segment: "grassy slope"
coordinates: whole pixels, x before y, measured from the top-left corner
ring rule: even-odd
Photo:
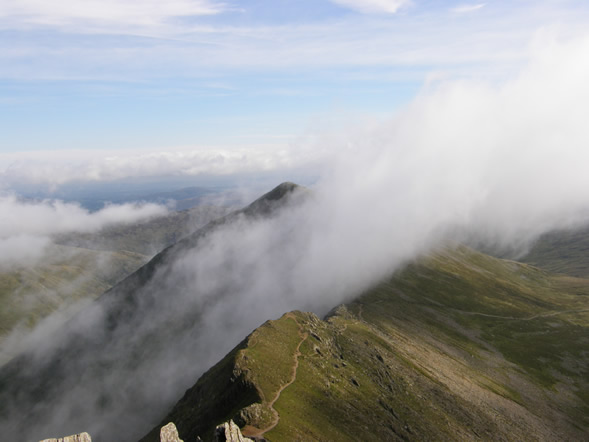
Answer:
[[[68,234],[55,239],[59,245],[50,246],[41,265],[28,268],[16,268],[9,271],[0,272],[0,340],[7,335],[18,325],[30,328],[53,311],[66,307],[81,299],[92,299],[103,293],[148,262],[150,256],[160,251],[214,219],[224,215],[228,212],[227,208],[205,206],[179,212],[173,212],[164,217],[158,217],[145,222],[106,228],[95,234]],[[8,356],[0,353],[0,365]]]
[[[8,334],[13,327],[22,322],[31,327],[43,317],[55,310],[83,298],[95,298],[147,262],[148,257],[127,251],[115,252],[97,251],[61,246],[51,246],[44,263],[32,268],[19,268],[0,273],[0,336]]]
[[[99,297],[97,302],[105,316],[104,321],[100,321],[95,333],[84,333],[89,329],[81,324],[80,318],[74,318],[59,329],[59,345],[47,351],[39,364],[32,352],[23,354],[2,367],[0,379],[0,416],[18,409],[18,416],[7,423],[9,434],[30,434],[54,416],[53,397],[59,401],[65,391],[66,396],[74,384],[97,382],[105,386],[105,392],[98,397],[88,399],[108,410],[113,400],[141,397],[142,384],[130,377],[128,387],[122,392],[109,390],[109,373],[114,367],[131,373],[137,369],[145,368],[153,355],[170,355],[162,349],[167,345],[174,346],[178,335],[187,331],[196,334],[202,314],[207,314],[207,306],[189,306],[177,320],[168,321],[169,315],[161,315],[154,309],[167,308],[166,303],[153,301],[155,291],[173,299],[189,287],[186,282],[164,277],[159,279],[159,270],[165,270],[188,250],[200,246],[202,239],[224,225],[245,218],[253,219],[268,216],[288,204],[299,201],[298,187],[291,183],[283,183],[245,208],[213,221],[160,253],[139,269]],[[238,380],[245,379],[229,365],[228,371],[210,370],[215,381],[214,388],[195,389],[207,403],[201,416],[206,427],[224,406],[240,409],[253,397],[257,398],[257,389],[246,381],[241,385]],[[129,413],[140,420],[158,409],[158,405],[136,402],[137,408]],[[147,327],[140,327],[137,334],[130,333],[129,325],[154,317],[154,321]],[[105,413],[113,428],[119,425],[120,418],[112,413]],[[106,435],[92,436],[109,440],[117,440],[105,430]],[[137,424],[130,418],[131,425],[121,424],[135,432]],[[208,404],[209,399],[220,407],[211,411]],[[188,407],[185,419],[189,419],[194,415]],[[225,294],[221,288],[217,297],[222,298]],[[115,362],[112,355],[115,351],[119,356]],[[41,425],[28,424],[34,421],[41,421]],[[131,407],[131,401],[127,399],[126,405]],[[231,417],[235,412],[225,412]],[[94,418],[87,413],[87,419]]]
[[[451,254],[436,255],[410,267],[391,281],[390,286],[382,286],[365,296],[360,302],[365,302],[364,316],[370,313],[371,322],[385,328],[393,323],[413,333],[422,335],[440,349],[450,346],[452,352],[460,351],[462,362],[474,369],[469,376],[472,380],[478,372],[485,376],[477,381],[490,391],[495,391],[521,405],[547,422],[555,429],[562,425],[562,432],[578,427],[586,432],[589,428],[589,353],[589,281],[568,277],[554,276],[524,264],[499,260],[461,248]]]
[[[218,404],[197,394],[205,387],[214,390],[227,388],[227,378],[204,376],[162,423],[183,417],[180,434],[185,440],[196,437],[196,425],[207,435],[213,426],[232,417],[251,435],[263,435],[269,440],[454,440],[482,439],[533,440],[581,439],[589,433],[589,314],[589,281],[566,277],[555,277],[527,265],[496,259],[462,248],[426,257],[339,310],[325,322],[308,313],[292,312],[257,329],[234,354],[212,370],[244,374],[250,384],[256,387],[258,399],[251,395],[241,412],[227,404],[222,413],[208,413],[206,423],[199,419],[199,411],[190,408],[193,402],[214,411]]]

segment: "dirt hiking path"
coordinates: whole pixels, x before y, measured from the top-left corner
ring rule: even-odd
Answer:
[[[274,415],[274,418],[270,424],[266,428],[260,429],[250,426],[245,427],[242,431],[244,436],[258,438],[262,438],[265,433],[273,429],[279,423],[280,417],[278,412],[273,406],[280,397],[281,393],[296,380],[299,363],[299,358],[301,355],[300,348],[303,343],[308,337],[308,333],[304,332],[302,327],[294,316],[288,315],[288,317],[294,321],[299,327],[298,333],[301,338],[300,342],[298,343],[294,354],[294,358],[291,376],[290,380],[281,386],[277,391],[273,399],[268,404],[269,407]]]

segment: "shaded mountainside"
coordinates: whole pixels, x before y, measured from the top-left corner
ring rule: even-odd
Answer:
[[[211,261],[216,236],[230,234],[237,236],[255,220],[268,221],[281,209],[296,203],[303,190],[292,183],[284,183],[245,208],[212,222],[158,254],[148,263],[104,294],[50,336],[40,336],[35,348],[16,357],[0,369],[0,433],[9,440],[38,440],[52,435],[71,434],[87,431],[97,441],[132,441],[138,438],[160,418],[192,381],[230,349],[238,339],[262,321],[253,317],[254,325],[240,323],[233,318],[220,330],[212,330],[208,322],[217,317],[236,315],[233,311],[239,304],[244,285],[252,278],[247,272],[228,272],[233,268],[239,269],[257,261],[255,256],[244,256],[226,243],[227,250],[218,251]],[[210,275],[219,274],[215,284],[211,284]]]
[[[100,231],[95,233],[73,233],[55,238],[58,244],[97,250],[118,251],[123,250],[150,256],[159,252],[214,220],[228,214],[230,210],[228,208],[211,206],[200,206],[191,209],[168,213],[164,216],[159,216],[143,222],[104,228]]]
[[[20,266],[0,271],[0,340],[18,327],[24,334],[52,312],[68,308],[77,301],[94,299],[137,270],[149,261],[152,256],[212,221],[228,213],[228,208],[205,206],[179,212],[173,212],[143,222],[107,227],[96,233],[75,233],[59,236],[45,251],[38,264],[26,267]],[[17,344],[15,348],[0,347],[0,365],[9,360],[18,348]]]
[[[266,322],[198,380],[162,421],[141,442],[158,441],[159,428],[172,420],[177,425],[181,439],[194,440],[198,435],[208,440],[217,424],[232,419],[243,428],[244,435],[276,440],[586,440],[589,436],[589,280],[556,276],[524,264],[492,258],[461,246],[425,257],[345,306],[341,306],[325,320],[297,311],[285,314],[279,320]]]
[[[42,319],[57,310],[63,309],[82,299],[94,299],[135,271],[147,262],[148,256],[126,251],[111,252],[52,245],[46,250],[45,257],[40,264],[26,268],[20,267],[0,272],[0,340],[18,327],[25,330],[32,328]],[[12,355],[0,348],[0,364],[6,362]]]
[[[554,231],[541,236],[536,242],[527,254],[519,260],[555,273],[561,273],[578,277],[589,278],[589,227],[585,227],[579,229]]]
[[[50,246],[46,258],[43,263],[31,268],[17,268],[0,272],[0,334],[8,331],[17,322],[26,319],[31,326],[40,317],[60,306],[63,301],[79,299],[85,297],[96,297],[133,272],[146,262],[147,257],[131,252],[114,252],[98,251],[60,246]]]

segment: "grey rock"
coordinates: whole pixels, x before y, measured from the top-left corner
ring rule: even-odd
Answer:
[[[171,422],[161,428],[160,433],[160,442],[183,442],[179,437],[177,429],[174,423]]]
[[[228,422],[226,422],[216,427],[215,434],[215,440],[218,442],[254,442],[252,439],[244,437],[241,432],[238,426],[231,420]]]
[[[265,428],[271,423],[274,418],[274,415],[271,408],[266,405],[263,405],[259,403],[254,403],[240,410],[238,414],[234,416],[233,420],[238,426],[242,427],[247,424],[257,428]]]

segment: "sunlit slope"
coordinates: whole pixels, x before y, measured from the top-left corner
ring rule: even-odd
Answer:
[[[240,346],[202,377],[161,423],[176,422],[183,440],[193,440],[197,435],[208,436],[215,425],[232,417],[248,435],[277,440],[582,440],[589,434],[589,281],[552,275],[523,264],[495,259],[463,247],[425,257],[348,305],[340,307],[326,322],[308,313],[291,312],[258,328]],[[157,440],[157,428],[143,440]]]

